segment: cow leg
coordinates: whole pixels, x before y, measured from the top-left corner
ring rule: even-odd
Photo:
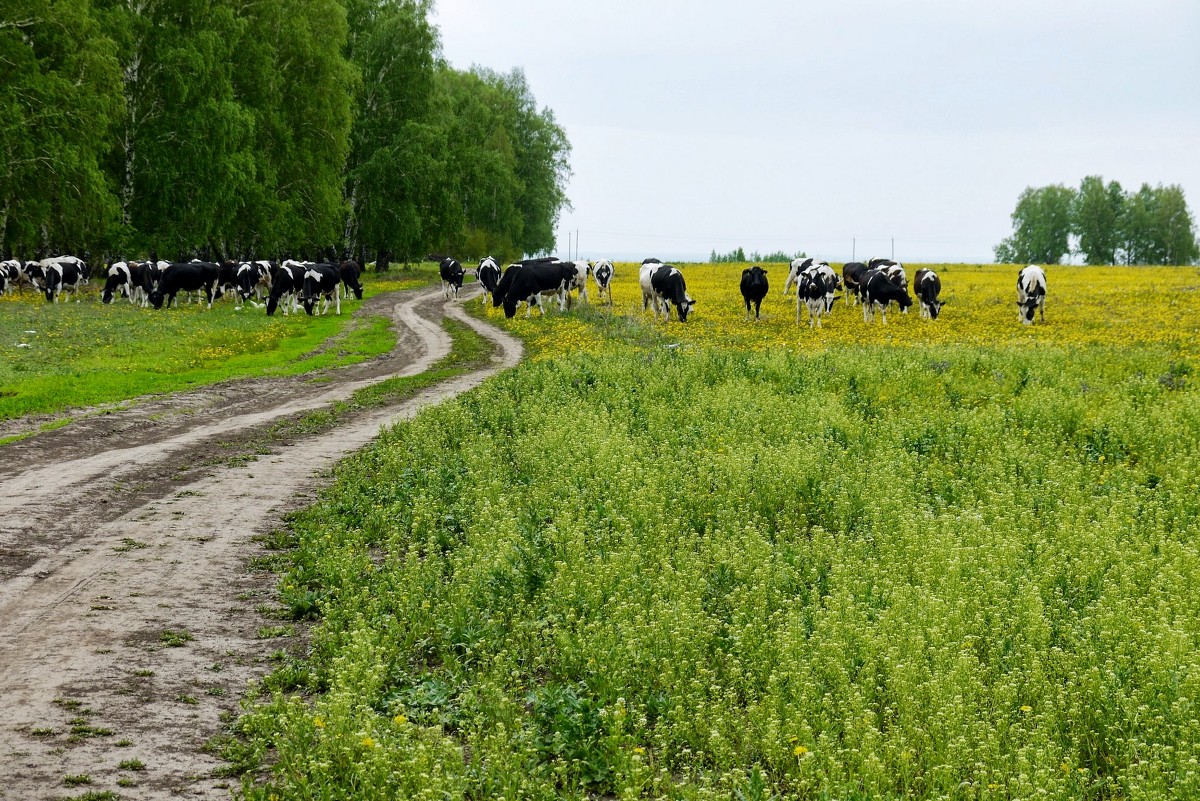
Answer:
[[[339,294],[335,298],[335,308],[336,314],[340,316],[340,301],[341,299]]]

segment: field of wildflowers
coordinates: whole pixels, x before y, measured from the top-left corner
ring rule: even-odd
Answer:
[[[810,332],[778,298],[763,324],[743,322],[734,268],[685,267],[697,317],[686,325],[653,323],[634,308],[635,272],[625,266],[613,314],[597,309],[506,323],[535,348],[532,361],[395,429],[338,469],[335,486],[294,521],[279,599],[296,618],[316,617],[309,658],[287,662],[253,691],[229,754],[247,769],[246,798],[1186,799],[1200,796],[1200,398],[1195,386],[1196,270],[1052,270],[1046,326],[1022,327],[1015,318],[1015,268],[943,267],[945,318],[933,322],[898,315],[887,328],[865,326],[857,310],[840,308],[824,331]]]
[[[1166,346],[1183,355],[1200,356],[1200,269],[1193,267],[1094,267],[1060,266],[1047,268],[1048,288],[1045,325],[1018,325],[1015,288],[1018,265],[908,265],[910,282],[918,266],[936,269],[943,283],[942,299],[948,301],[938,321],[921,320],[915,305],[907,314],[889,313],[887,325],[863,323],[861,307],[849,307],[839,298],[820,331],[797,325],[795,294],[785,298],[782,293],[788,265],[767,265],[772,290],[763,304],[763,320],[747,320],[738,286],[744,263],[679,265],[697,305],[685,326],[673,321],[659,326],[674,342],[710,345],[754,351],[781,349],[802,354],[844,345],[900,345],[911,346],[959,344],[999,347],[1051,344],[1064,347],[1148,344]],[[522,311],[509,326],[528,340],[536,358],[550,358],[561,353],[602,352],[613,346],[605,331],[571,315],[525,320]],[[616,264],[613,313],[619,316],[643,317],[637,264]],[[501,310],[490,310],[489,319],[504,319]]]

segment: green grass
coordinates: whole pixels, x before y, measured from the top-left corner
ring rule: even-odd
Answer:
[[[815,355],[655,349],[619,358],[581,356],[524,365],[391,431],[338,469],[334,486],[295,522],[282,600],[319,599],[310,658],[282,662],[238,725],[237,763],[268,765],[245,780],[245,797],[772,798],[1192,798],[1200,794],[1200,491],[1200,396],[1172,353],[1151,349],[938,347],[852,348]]]
[[[342,315],[271,317],[248,307],[237,313],[229,301],[219,301],[210,311],[199,303],[168,310],[139,309],[122,300],[105,307],[94,290],[80,303],[49,304],[31,292],[0,303],[0,419],[59,412],[68,409],[129,399],[147,394],[183,390],[235,378],[268,375],[292,375],[366,360],[391,349],[396,341],[387,318],[377,316],[352,326],[350,313],[358,302],[348,301]],[[437,270],[426,265],[399,275],[363,276],[368,297],[381,291],[421,286],[435,279]]]

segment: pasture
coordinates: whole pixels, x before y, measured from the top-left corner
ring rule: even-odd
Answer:
[[[262,309],[249,307],[234,312],[232,298],[219,299],[209,311],[203,303],[187,304],[181,296],[178,307],[166,310],[136,308],[123,298],[104,306],[98,297],[104,281],[94,278],[81,294],[82,302],[50,303],[29,288],[0,299],[0,420],[130,399],[141,395],[193,388],[233,378],[301,373],[365,360],[391,349],[396,341],[388,320],[379,315],[354,323],[350,315],[359,305],[352,299],[343,303],[343,314],[309,317],[304,314],[267,317]],[[383,291],[421,286],[436,274],[436,267],[424,265],[406,273],[363,274],[366,299]]]
[[[393,430],[338,468],[335,484],[276,543],[288,549],[279,598],[288,616],[316,619],[309,658],[288,660],[255,690],[227,753],[246,773],[245,797],[828,799],[921,798],[1187,799],[1200,795],[1200,398],[1196,390],[1197,270],[1050,269],[1046,324],[1025,328],[1016,322],[1015,267],[940,266],[947,306],[938,322],[894,314],[887,328],[839,305],[822,331],[795,325],[795,305],[779,297],[785,275],[775,268],[763,323],[744,321],[736,266],[683,266],[697,308],[688,324],[654,322],[640,311],[635,265],[618,265],[614,312],[597,309],[508,321],[491,308],[483,314],[528,339],[531,361]]]

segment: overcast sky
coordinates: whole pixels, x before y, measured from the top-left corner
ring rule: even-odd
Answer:
[[[559,224],[558,255],[567,256],[567,232],[579,238],[583,258],[705,260],[711,250],[803,251],[835,261],[891,254],[903,262],[990,262],[994,245],[1011,232],[1010,215],[1023,188],[1058,183],[1074,186],[1091,173],[1134,190],[1144,182],[1182,185],[1194,214],[1200,205],[1200,0],[826,0],[822,2],[671,0],[437,0],[436,18],[446,59],[457,68],[523,69],[539,104],[550,107],[572,141],[570,203]]]

